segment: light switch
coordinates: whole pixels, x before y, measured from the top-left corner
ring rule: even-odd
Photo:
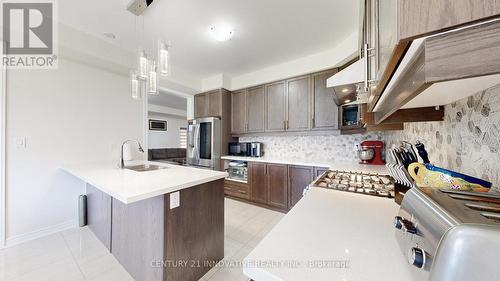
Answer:
[[[14,141],[16,149],[25,149],[27,145],[26,144],[26,137],[17,137],[19,138],[15,138]]]
[[[172,209],[176,208],[180,206],[180,193],[177,191],[178,192],[170,193],[170,209]]]

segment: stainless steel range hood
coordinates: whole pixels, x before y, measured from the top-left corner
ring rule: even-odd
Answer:
[[[334,75],[327,80],[327,87],[336,87],[361,83],[365,80],[364,75],[364,69],[366,62],[365,63],[366,58],[362,58],[357,61]]]
[[[356,104],[368,103],[368,93],[364,90],[365,72],[365,67],[366,61],[364,57],[335,74],[327,80],[327,88],[333,88],[339,105]]]

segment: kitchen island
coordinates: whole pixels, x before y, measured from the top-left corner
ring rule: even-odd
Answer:
[[[243,270],[245,275],[255,281],[301,281],[305,280],[326,281],[361,281],[414,280],[412,272],[419,269],[411,267],[402,253],[396,241],[392,221],[398,210],[398,205],[390,199],[312,187],[306,194],[245,259],[243,263]]]
[[[88,227],[109,250],[136,281],[184,281],[198,280],[224,256],[224,197],[223,182],[227,174],[223,172],[145,161],[135,161],[126,164],[130,167],[156,167],[145,171],[118,168],[117,163],[100,163],[66,167],[62,169],[82,180],[86,186]]]

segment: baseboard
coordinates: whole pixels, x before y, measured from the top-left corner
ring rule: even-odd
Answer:
[[[78,227],[79,225],[78,220],[73,220],[65,222],[59,224],[47,227],[31,232],[24,234],[14,236],[6,239],[6,248],[14,246],[23,243],[39,238],[59,232],[69,229]]]

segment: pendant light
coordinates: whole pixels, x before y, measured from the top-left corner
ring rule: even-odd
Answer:
[[[130,73],[130,84],[131,94],[132,98],[137,100],[141,98],[140,83],[140,82],[137,76],[137,72],[135,70],[131,70]]]
[[[160,75],[163,76],[167,76],[170,74],[169,63],[169,48],[167,44],[164,41],[160,40],[158,46],[158,55],[159,67],[158,65]]]
[[[148,75],[148,60],[146,52],[144,49],[140,49],[139,51],[138,62],[138,77],[142,80],[146,80]]]
[[[158,87],[158,82],[156,62],[154,61],[149,61],[148,83],[148,93],[152,95],[157,95],[159,94]]]

